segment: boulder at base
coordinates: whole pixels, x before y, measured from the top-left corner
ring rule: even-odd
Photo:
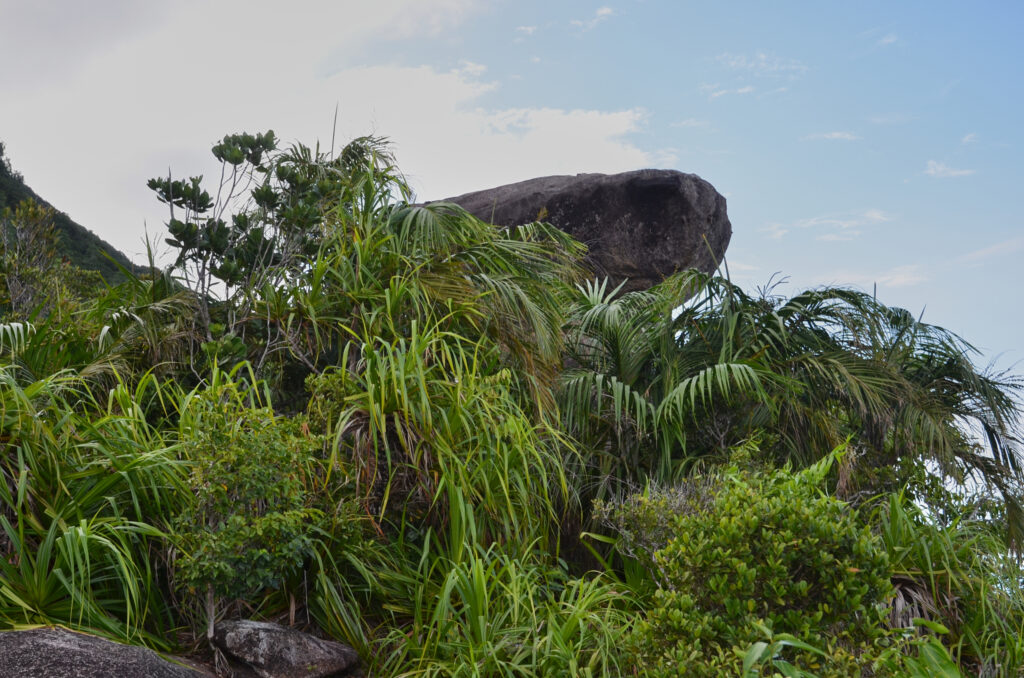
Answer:
[[[232,663],[238,663],[245,669],[262,678],[325,678],[349,675],[358,668],[358,655],[354,649],[341,643],[319,639],[297,630],[271,623],[244,620],[220,622],[215,629],[214,641]]]
[[[41,628],[29,630],[0,632],[0,676],[16,678],[203,678],[204,674],[166,660],[151,650],[141,647],[124,645],[97,637],[60,628]]]
[[[462,207],[482,220],[501,226],[511,226],[545,220],[589,246],[589,263],[599,275],[607,275],[615,284],[627,280],[625,290],[646,289],[671,274],[691,267],[709,273],[715,271],[724,256],[732,231],[726,210],[726,200],[711,184],[696,175],[670,170],[647,169],[611,175],[593,174],[542,177],[445,199]]]

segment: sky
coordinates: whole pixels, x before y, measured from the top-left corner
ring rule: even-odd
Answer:
[[[647,0],[324,0],[318,1],[212,0],[0,0],[0,135],[13,166],[39,194],[136,260],[143,260],[145,237],[160,239],[167,214],[144,184],[152,176],[217,175],[209,147],[227,133],[273,129],[283,142],[328,145],[371,133],[388,137],[419,199],[432,200],[538,176],[661,167],[699,174],[727,198],[733,236],[726,256],[732,280],[752,289],[783,278],[782,294],[831,283],[857,287],[962,335],[983,352],[977,361],[1024,373],[1024,219],[1021,215],[1024,88],[1024,2],[802,2]]]

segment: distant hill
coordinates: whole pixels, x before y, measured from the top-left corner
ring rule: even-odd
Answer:
[[[73,221],[64,213],[55,208],[57,212],[55,223],[60,235],[60,253],[66,256],[74,264],[84,269],[99,271],[108,283],[118,282],[124,278],[118,268],[102,254],[105,252],[124,267],[132,270],[137,268],[124,254],[86,228]],[[4,146],[0,141],[0,211],[7,207],[14,208],[24,199],[32,199],[41,204],[54,207],[26,185],[20,173],[14,171],[4,153]]]

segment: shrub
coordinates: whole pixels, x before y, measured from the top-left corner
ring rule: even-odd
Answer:
[[[219,384],[215,370],[214,385],[193,399],[182,418],[183,454],[191,464],[190,485],[194,496],[191,504],[173,523],[178,556],[175,566],[175,581],[179,588],[206,592],[207,622],[211,621],[215,596],[237,599],[282,587],[287,577],[300,572],[307,558],[314,555],[320,512],[308,506],[305,472],[318,443],[302,431],[297,421],[275,418],[273,410],[249,404],[238,386],[229,382]]]
[[[825,651],[826,658],[786,645],[779,652],[795,652],[790,661],[822,675],[855,675],[878,656],[877,648],[886,645],[885,604],[891,594],[890,569],[885,549],[866,527],[861,527],[845,504],[818,491],[835,455],[799,474],[786,470],[754,472],[729,468],[709,489],[711,500],[693,496],[687,509],[674,516],[674,537],[653,557],[663,580],[655,593],[646,620],[632,637],[639,664],[653,675],[739,675],[746,648],[784,633]]]

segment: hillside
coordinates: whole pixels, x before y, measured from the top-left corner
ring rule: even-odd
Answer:
[[[106,251],[114,260],[127,268],[134,266],[127,256],[83,226],[77,223],[58,209],[55,221],[60,235],[60,252],[81,268],[99,271],[108,282],[115,282],[121,279],[122,275],[117,266],[103,255]],[[13,169],[4,153],[4,146],[0,141],[0,211],[8,207],[12,208],[25,199],[33,199],[42,204],[54,206],[34,192],[25,182],[22,176]]]

